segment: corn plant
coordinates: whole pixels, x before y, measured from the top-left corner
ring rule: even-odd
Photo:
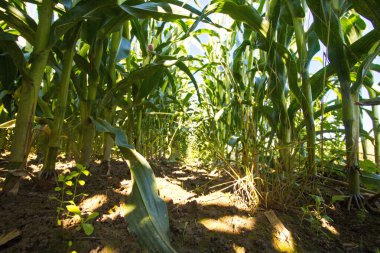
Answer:
[[[359,144],[371,140],[375,147],[375,163],[380,164],[380,137],[378,117],[379,91],[373,77],[380,69],[374,61],[379,54],[380,27],[379,4],[375,1],[274,0],[270,1],[214,0],[201,11],[189,3],[175,0],[163,1],[124,0],[36,1],[0,0],[0,63],[4,68],[0,69],[0,150],[11,148],[9,170],[3,190],[7,193],[16,193],[30,152],[35,147],[45,160],[39,180],[57,178],[66,183],[55,171],[56,158],[62,154],[90,168],[93,157],[100,156],[110,175],[112,156],[121,155],[127,160],[133,179],[132,191],[128,201],[129,212],[127,219],[133,231],[151,251],[174,252],[167,235],[168,223],[166,206],[158,196],[153,172],[145,158],[198,159],[226,173],[234,180],[229,186],[251,205],[279,203],[286,206],[309,194],[316,196],[314,182],[320,174],[329,172],[329,162],[344,162],[348,182],[349,206],[364,207],[363,197],[360,193],[360,178],[359,157]],[[373,124],[373,131],[365,132],[362,117],[369,114]],[[322,65],[317,71],[310,64],[323,54]],[[363,35],[366,25],[363,16],[371,22],[375,28]],[[38,19],[32,17],[29,6],[36,7]],[[199,46],[200,53],[193,55],[193,45]],[[361,98],[365,89],[369,95],[369,100]],[[325,101],[332,93],[335,99]],[[150,222],[142,223],[148,217]]]

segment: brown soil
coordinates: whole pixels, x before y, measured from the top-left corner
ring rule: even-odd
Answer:
[[[49,196],[55,196],[54,185],[37,185],[27,177],[23,178],[18,196],[1,196],[0,201],[0,234],[5,234],[15,229],[21,230],[21,236],[1,246],[0,252],[53,252],[62,253],[75,251],[80,252],[141,252],[135,237],[128,232],[128,227],[123,217],[121,205],[126,199],[131,186],[130,175],[126,163],[119,161],[113,161],[111,176],[107,177],[101,165],[95,163],[89,168],[91,175],[85,179],[86,184],[77,189],[81,192],[89,194],[83,198],[80,205],[82,212],[99,211],[100,215],[93,223],[96,231],[90,236],[86,236],[83,231],[76,231],[73,220],[64,221],[65,228],[56,226],[56,212],[57,202],[49,199]],[[179,252],[239,252],[282,252],[277,246],[275,229],[264,214],[266,210],[259,208],[251,210],[236,201],[237,197],[230,193],[222,193],[212,186],[225,182],[226,178],[211,174],[199,168],[161,161],[152,161],[151,164],[155,171],[161,197],[167,202],[170,220],[170,237],[174,248]],[[337,235],[325,228],[312,226],[306,219],[302,219],[302,211],[295,209],[285,211],[275,210],[276,214],[294,239],[294,252],[379,252],[380,248],[380,217],[374,214],[352,211],[348,213],[343,207],[334,211],[328,211],[328,215],[334,220],[331,224]],[[0,181],[4,180],[5,160],[0,162]],[[64,171],[71,167],[71,163],[59,163],[59,172]],[[30,163],[29,169],[37,171],[42,165]],[[67,246],[72,240],[72,247]]]

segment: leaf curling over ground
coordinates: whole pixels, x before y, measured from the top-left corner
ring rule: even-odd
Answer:
[[[126,136],[120,128],[113,127],[106,121],[99,119],[96,120],[92,118],[98,132],[109,132],[113,137],[120,150],[127,162],[129,166],[133,180],[133,184],[131,193],[128,197],[126,204],[127,208],[126,220],[128,224],[129,229],[138,237],[141,247],[152,252],[176,252],[174,248],[172,247],[168,236],[169,226],[168,212],[165,202],[159,197],[155,177],[152,169],[147,160],[132,147],[128,143]]]

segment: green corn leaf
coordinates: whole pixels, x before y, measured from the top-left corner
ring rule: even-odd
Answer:
[[[151,74],[152,75],[148,77],[143,80],[138,90],[138,92],[136,98],[137,101],[140,101],[151,93],[154,88],[158,86],[158,85],[161,81],[164,73],[164,66],[160,66],[160,67],[155,69],[155,72]]]
[[[359,105],[365,106],[369,106],[380,105],[380,97],[374,97],[376,98],[367,99],[363,99],[356,103]]]
[[[17,68],[25,79],[29,82],[31,82],[31,80],[27,73],[26,68],[25,70],[26,65],[26,61],[24,55],[24,54],[17,44],[16,42],[17,38],[18,37],[0,30],[0,48],[3,50],[10,56],[14,63]]]
[[[97,74],[96,70],[95,70],[92,68],[90,63],[83,57],[78,54],[77,53],[74,57],[74,60],[77,67],[81,70],[87,73],[91,78],[95,78],[95,77]]]
[[[13,6],[7,1],[0,1],[0,20],[4,20],[7,24],[17,30],[32,46],[34,42],[35,32],[37,28],[37,24],[35,22],[31,17],[27,15],[27,13]]]
[[[17,36],[16,35],[5,32],[4,32],[0,30],[0,41],[15,41],[17,40]]]
[[[199,89],[197,82],[193,75],[187,66],[181,61],[177,61],[175,65],[184,72],[188,75],[192,82],[196,90],[198,98],[199,104],[202,101]]]
[[[127,200],[126,204],[130,207],[126,217],[130,229],[137,237],[142,247],[152,252],[176,252],[174,248],[170,245],[168,234],[169,228],[168,214],[166,204],[158,195],[154,173],[146,159],[133,148],[127,144],[127,140],[125,135],[120,128],[113,127],[106,121],[99,119],[96,120],[92,118],[98,132],[109,132],[115,140],[115,143],[119,148],[124,157],[127,161],[132,174],[133,182],[132,191]]]
[[[380,28],[380,2],[377,0],[353,0],[352,3],[356,11],[371,21],[376,29],[379,30]]]
[[[285,60],[288,73],[288,80],[289,86],[293,93],[296,97],[298,101],[301,101],[302,97],[300,88],[298,87],[297,76],[297,66],[294,59],[292,55],[286,47],[274,41],[269,41],[267,37],[267,33],[269,28],[269,22],[261,17],[259,13],[250,5],[239,5],[234,2],[230,0],[215,0],[209,8],[210,13],[212,11],[220,12],[228,15],[235,20],[243,22],[259,33],[260,37],[260,41],[257,46],[261,49],[267,51],[271,50],[275,50],[280,57]]]
[[[356,80],[351,89],[351,92],[356,92],[360,87],[363,82],[365,77],[370,69],[371,65],[371,64],[380,53],[380,42],[377,42],[374,46],[375,46],[375,48],[372,53],[371,51],[370,53],[358,68]]]
[[[196,14],[182,7],[182,6],[165,2],[147,2],[142,4],[131,6],[124,4],[119,7],[132,16],[139,18],[152,18],[160,20],[172,20],[180,18],[196,18],[197,16]]]
[[[136,35],[136,37],[139,42],[141,51],[142,51],[142,55],[145,56],[147,55],[147,47],[148,45],[146,31],[146,27],[145,27],[143,22],[139,22],[138,18],[132,17],[131,20],[132,31],[131,31],[135,37]]]
[[[1,49],[1,44],[0,47],[0,66],[2,66],[0,69],[0,83],[2,83],[3,90],[0,93],[0,98],[2,102],[4,97],[13,93],[13,91],[11,90],[14,85],[15,81],[18,77],[18,70],[16,65],[13,60],[11,55],[7,53],[3,53]]]
[[[235,20],[238,21],[244,22],[260,33],[260,35],[266,38],[269,27],[269,22],[263,19],[259,13],[250,5],[239,5],[235,2],[231,0],[214,0],[208,9],[208,13],[214,12],[214,11],[226,14]]]
[[[131,44],[130,41],[123,37],[122,38],[120,42],[116,58],[116,62],[118,62],[128,57],[130,53],[131,48]]]
[[[197,16],[202,17],[202,20],[203,22],[211,24],[216,27],[221,28],[228,30],[222,26],[213,22],[212,21],[205,13],[207,10],[201,11],[186,3],[187,1],[184,2],[176,0],[157,0],[154,2],[161,2],[170,3],[175,5],[180,6],[185,9],[192,13],[196,14]],[[190,28],[189,33],[191,30]]]
[[[313,57],[320,49],[319,41],[317,35],[314,30],[311,27],[307,33],[307,44],[308,46],[307,59],[308,64],[312,59]]]
[[[295,18],[304,18],[305,16],[305,12],[304,7],[303,9],[301,2],[303,1],[297,0],[289,0],[288,2],[291,4],[294,11],[293,15],[294,15]]]
[[[85,20],[92,19],[99,19],[99,11],[103,8],[117,7],[117,3],[113,0],[111,1],[95,0],[89,1],[81,1],[79,4],[72,8],[53,23],[52,26],[50,35],[49,44],[52,48],[55,44],[66,32],[79,23]]]
[[[59,2],[63,4],[66,9],[70,9],[71,8],[73,3],[72,4],[72,0],[60,0]]]
[[[364,160],[359,162],[360,166],[360,168],[367,172],[372,173],[380,173],[380,168],[378,168],[376,164],[373,161],[369,160]]]
[[[322,116],[322,111],[325,114],[330,113],[328,112],[335,111],[341,109],[342,105],[343,104],[340,103],[336,104],[330,105],[326,107],[323,110],[319,110],[315,112],[314,117],[317,118]],[[298,126],[295,131],[297,134],[305,126],[306,122],[304,119]]]
[[[97,31],[97,35],[99,39],[107,39],[107,35],[108,37],[111,33],[119,31],[122,26],[127,20],[131,18],[128,14],[120,10],[121,11],[115,13],[114,16],[106,18],[106,19],[99,30]]]
[[[245,52],[247,46],[248,46],[251,44],[249,40],[244,40],[238,48],[234,51],[232,69],[232,73],[234,78],[239,84],[241,89],[243,89],[244,88],[241,71],[243,63],[242,57],[244,52]]]
[[[39,96],[37,102],[39,109],[40,109],[42,113],[44,118],[49,119],[53,119],[54,117],[54,116],[49,106],[49,104],[40,97]]]
[[[0,124],[0,129],[4,129],[13,128],[15,127],[16,119],[13,119],[11,120]]]
[[[221,117],[224,113],[225,109],[223,108],[219,110],[215,115],[214,120],[217,122]]]
[[[322,42],[329,48],[328,52],[328,56],[340,82],[341,88],[345,90],[349,89],[350,81],[350,74],[349,61],[347,51],[344,44],[342,30],[339,18],[332,8],[330,4],[324,1],[308,0],[306,1],[313,14],[314,18],[315,31]]]
[[[171,56],[161,56],[161,58],[166,59],[161,61],[149,64],[132,71],[126,78],[121,81],[113,88],[108,91],[104,96],[101,102],[99,107],[102,108],[112,101],[112,98],[117,94],[124,95],[126,89],[134,83],[141,81],[140,85],[138,87],[138,91],[136,96],[137,102],[149,95],[152,91],[161,81],[164,74],[168,74],[165,69],[175,65],[189,76],[197,92],[198,100],[201,101],[201,98],[198,85],[193,75],[186,65],[182,62]]]
[[[212,37],[218,37],[218,38],[220,37],[218,33],[216,31],[208,29],[206,29],[202,28],[192,32],[191,35],[194,36],[198,36],[204,34],[206,34]]]
[[[277,129],[279,122],[275,120],[274,115],[273,116],[274,109],[273,107],[265,106],[260,105],[260,106],[257,107],[258,111],[262,113],[264,117],[268,120],[268,122],[270,125],[272,129]]]
[[[348,56],[349,66],[351,67],[357,63],[365,54],[366,56],[368,52],[373,46],[376,43],[380,40],[380,32],[373,30],[358,40],[348,47],[347,52],[349,53]],[[335,73],[334,67],[330,64],[317,72],[310,78],[310,82],[312,87],[313,100],[317,99],[323,92],[327,88],[326,85],[322,85],[325,77],[327,81],[327,79]]]
[[[364,187],[377,192],[380,192],[380,175],[374,173],[370,173],[365,171],[363,171],[360,177],[361,179],[361,181]]]

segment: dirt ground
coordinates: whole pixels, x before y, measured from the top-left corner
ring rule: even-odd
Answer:
[[[126,199],[131,186],[130,174],[126,164],[121,161],[113,161],[111,176],[107,176],[101,165],[95,163],[89,168],[91,175],[85,178],[86,184],[77,190],[89,194],[80,201],[81,211],[91,212],[96,211],[100,213],[99,217],[93,222],[95,229],[91,236],[86,236],[83,231],[76,231],[71,221],[64,222],[65,228],[56,226],[56,212],[57,202],[48,198],[55,195],[54,185],[37,185],[27,177],[23,179],[18,196],[1,196],[0,201],[0,236],[16,229],[21,230],[21,235],[0,247],[0,252],[52,252],[62,253],[75,251],[79,253],[84,252],[142,252],[135,237],[129,233],[120,206]],[[152,161],[151,165],[156,173],[160,196],[167,202],[170,221],[170,237],[173,247],[179,252],[235,252],[239,253],[250,252],[287,252],[277,245],[281,234],[269,221],[263,208],[252,210],[237,202],[234,194],[218,192],[214,186],[223,182],[224,178],[196,167],[181,165],[164,161]],[[330,230],[323,228],[316,228],[302,217],[302,212],[296,209],[284,211],[274,210],[275,214],[282,223],[287,233],[284,243],[292,247],[294,252],[380,252],[380,215],[353,211],[348,212],[342,207],[328,213],[332,220]],[[6,161],[4,157],[0,161],[0,181],[4,181]],[[71,162],[61,162],[58,167],[61,172],[73,166]],[[31,161],[28,169],[36,171],[43,165]],[[69,248],[69,240],[73,245]]]

